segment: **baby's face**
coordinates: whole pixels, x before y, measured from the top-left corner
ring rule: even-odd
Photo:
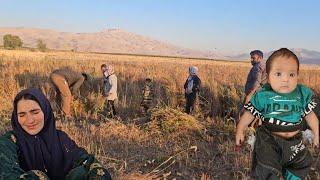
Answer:
[[[296,88],[298,80],[298,66],[296,62],[293,58],[283,57],[285,56],[279,56],[281,57],[276,57],[272,62],[270,71],[268,75],[268,81],[271,85],[272,89],[278,93],[289,93],[293,91]]]

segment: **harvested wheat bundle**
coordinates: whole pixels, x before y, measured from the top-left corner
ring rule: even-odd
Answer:
[[[147,126],[147,130],[148,130],[155,133],[165,134],[169,134],[175,136],[197,135],[201,135],[203,131],[204,127],[199,121],[192,116],[178,110],[168,107],[158,107],[151,110],[151,115],[149,124]]]

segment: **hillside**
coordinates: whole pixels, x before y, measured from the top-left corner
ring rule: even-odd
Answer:
[[[132,33],[119,29],[107,29],[100,32],[92,33],[82,33],[60,32],[46,29],[26,28],[0,28],[0,44],[3,44],[3,36],[6,34],[18,35],[23,41],[25,47],[35,47],[39,38],[46,43],[48,48],[62,50],[73,50],[83,52],[117,53],[134,54],[156,55],[167,56],[198,57],[203,58],[223,58],[223,56],[212,52],[189,49],[176,46],[169,43],[159,41],[140,35]]]
[[[217,51],[204,51],[180,47],[169,43],[157,40],[141,35],[136,34],[119,29],[107,29],[100,32],[90,33],[82,33],[60,32],[48,29],[26,28],[0,28],[0,44],[3,44],[3,35],[8,34],[18,35],[23,41],[25,47],[36,47],[38,39],[40,39],[44,41],[49,49],[66,50],[73,50],[79,52],[88,52],[111,53],[134,54],[148,55],[171,56],[198,58],[220,59],[231,60],[237,60],[246,61],[250,59],[249,52],[233,55],[224,54]],[[292,51],[296,53],[302,64],[320,64],[320,52],[301,48],[291,48]],[[271,50],[265,53],[265,60],[273,52]]]

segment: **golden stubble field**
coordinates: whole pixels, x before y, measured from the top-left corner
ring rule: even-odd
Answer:
[[[4,50],[0,49],[0,135],[10,129],[10,120],[13,99],[19,90],[29,87],[38,87],[47,93],[49,98],[54,99],[50,90],[46,89],[44,85],[51,71],[60,67],[68,66],[80,72],[86,72],[90,74],[90,79],[81,88],[81,97],[74,100],[72,107],[76,122],[65,122],[57,118],[57,124],[59,128],[67,132],[78,144],[97,156],[100,161],[107,167],[115,179],[221,179],[248,179],[250,173],[251,151],[249,146],[245,146],[239,151],[235,151],[234,144],[234,121],[244,96],[244,85],[250,66],[249,62],[208,61],[210,60],[157,57],[66,52],[33,52],[26,50]],[[103,99],[100,94],[101,84],[101,76],[100,67],[102,63],[113,64],[118,78],[118,87],[119,99],[117,105],[120,118],[116,119],[107,119],[102,115]],[[188,68],[191,64],[199,67],[199,76],[202,81],[202,88],[200,102],[200,111],[192,117],[183,113],[184,103],[183,85],[188,75]],[[150,112],[150,116],[144,117],[140,112],[141,92],[144,80],[147,76],[153,80],[154,86],[156,107]],[[320,92],[320,68],[316,66],[302,66],[300,73],[300,82],[312,88],[317,98]],[[309,179],[319,179],[320,163],[318,154],[311,148],[315,159]],[[52,100],[52,106],[57,109],[56,102]]]

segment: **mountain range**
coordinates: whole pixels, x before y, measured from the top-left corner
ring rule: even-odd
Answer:
[[[105,29],[100,32],[90,33],[82,33],[60,32],[48,29],[28,28],[20,27],[22,28],[0,28],[0,44],[3,44],[3,36],[6,34],[18,35],[22,40],[25,47],[36,47],[39,39],[40,39],[46,44],[48,49],[67,50],[72,50],[82,52],[116,53],[131,54],[153,55],[166,56],[172,56],[196,58],[223,59],[226,60],[247,60],[250,58],[248,52],[237,55],[231,55],[219,53],[218,51],[204,51],[180,47],[167,42],[164,42],[141,35],[136,34],[119,29]],[[302,63],[309,64],[320,64],[320,52],[299,48],[290,49],[295,52],[300,59]],[[272,53],[268,52],[265,56],[266,57]]]
[[[302,64],[320,64],[320,52],[306,49],[300,48],[290,48],[290,50],[294,52],[297,56]],[[238,55],[232,56],[226,56],[227,59],[249,59],[250,57],[249,53],[243,53]],[[273,51],[270,51],[264,54],[265,59],[271,55]]]

